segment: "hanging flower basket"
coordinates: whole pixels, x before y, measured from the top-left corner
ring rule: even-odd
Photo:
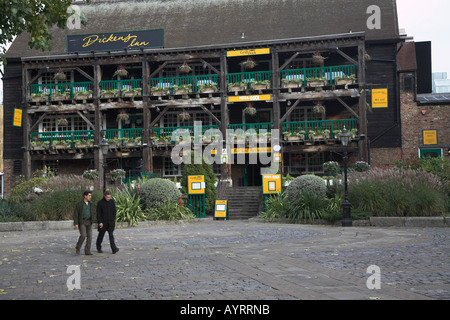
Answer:
[[[187,73],[191,72],[192,68],[186,63],[184,63],[179,67],[179,71],[182,73]]]
[[[95,180],[99,179],[99,171],[95,170],[85,170],[83,174],[83,178],[90,180]]]
[[[317,114],[325,114],[325,107],[321,104],[319,103],[315,105],[313,109],[313,112]]]
[[[367,62],[371,61],[372,58],[371,57],[367,52],[365,52],[364,57],[365,61]]]
[[[323,168],[324,172],[328,172],[331,176],[335,176],[339,173],[340,169],[340,166],[338,162],[332,161],[330,161],[323,164]]]
[[[120,111],[120,112],[117,116],[117,122],[121,121],[125,121],[129,120],[129,114],[128,114],[124,111]]]
[[[257,112],[257,111],[252,105],[248,105],[244,110],[244,113],[247,115],[251,116],[255,116]]]
[[[322,64],[324,62],[325,58],[321,55],[319,51],[315,51],[317,52],[313,55],[312,59],[315,64]]]
[[[367,162],[361,161],[356,161],[354,165],[353,164],[353,169],[358,172],[365,172],[370,170],[370,166]]]
[[[56,73],[55,74],[54,78],[57,80],[66,80],[66,75],[60,68],[59,71]]]
[[[128,72],[125,68],[124,66],[120,65],[114,74],[113,77],[118,76],[122,77],[126,77],[128,76]]]
[[[191,117],[189,113],[184,111],[178,114],[178,119],[179,117],[180,121],[189,121]]]
[[[247,60],[241,63],[240,64],[246,69],[253,69],[256,65],[255,61],[251,58],[248,58]]]
[[[126,174],[125,170],[121,169],[116,169],[111,171],[110,172],[111,180],[114,181],[120,180],[124,179]]]
[[[60,126],[68,126],[68,121],[67,119],[62,117],[63,118],[58,119],[57,121],[57,125]]]

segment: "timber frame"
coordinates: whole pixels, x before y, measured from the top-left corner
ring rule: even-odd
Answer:
[[[272,99],[266,102],[272,104],[273,116],[272,129],[279,129],[282,133],[282,124],[300,103],[306,101],[338,101],[358,122],[359,141],[354,143],[350,150],[358,153],[361,160],[368,161],[367,130],[366,99],[365,32],[299,38],[285,39],[169,49],[153,49],[113,52],[70,54],[58,56],[22,58],[23,85],[22,90],[24,110],[24,174],[29,179],[31,175],[31,162],[35,160],[58,159],[94,159],[95,167],[100,173],[100,185],[103,185],[103,156],[98,147],[102,139],[103,115],[110,110],[127,109],[143,110],[143,127],[142,146],[131,153],[143,158],[145,172],[153,172],[153,157],[168,155],[168,150],[157,150],[151,147],[149,131],[169,109],[179,109],[200,108],[211,117],[219,127],[224,137],[230,123],[229,96],[234,95],[227,90],[228,64],[227,51],[270,48],[270,55],[273,84],[272,88],[261,90],[260,94],[271,94]],[[317,90],[309,88],[287,89],[281,86],[281,72],[287,69],[290,62],[300,55],[312,54],[317,51],[338,55],[348,63],[356,66],[358,83],[347,87],[331,86],[325,90]],[[94,144],[91,149],[74,153],[39,154],[31,152],[30,141],[31,134],[48,115],[62,115],[75,113],[83,119],[94,133]],[[151,80],[169,64],[200,62],[219,78],[219,86],[216,93],[193,93],[177,96],[155,96],[151,94]],[[59,69],[77,72],[93,83],[92,98],[82,101],[68,100],[57,103],[48,102],[40,103],[31,103],[28,98],[31,94],[30,87],[44,72],[60,70]],[[142,73],[142,97],[130,99],[126,98],[108,99],[100,98],[100,83],[102,79],[102,67],[123,64],[140,66]],[[303,147],[303,152],[333,151],[343,152],[342,146],[322,146]],[[220,106],[220,120],[207,109],[209,105]],[[283,113],[279,103],[293,101],[292,105]],[[346,98],[357,99],[357,109],[345,102]],[[231,165],[222,165],[222,174],[229,174]],[[291,145],[283,146],[284,150],[297,150],[299,146]],[[95,114],[93,123],[86,117],[85,113]],[[152,119],[152,112],[157,108],[162,111]],[[357,54],[352,56],[345,52],[348,48]],[[280,54],[286,59],[280,64]],[[117,155],[112,151],[110,157]]]

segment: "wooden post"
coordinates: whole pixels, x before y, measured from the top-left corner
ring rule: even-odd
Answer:
[[[280,79],[279,57],[277,49],[272,48],[272,65],[273,75],[272,79],[273,83],[273,98],[272,96],[273,104],[273,129],[277,129],[280,130],[280,112],[279,95],[280,91],[279,89],[281,80]]]
[[[24,150],[23,148],[24,154],[24,160],[22,164],[23,168],[24,175],[26,180],[29,180],[31,177],[31,166],[30,143],[30,133],[32,121],[30,116],[27,112],[28,108],[27,98],[29,97],[29,92],[30,88],[28,84],[30,77],[30,72],[27,68],[23,68],[22,75],[23,77],[22,81],[23,85],[22,92],[22,105],[27,107],[22,109],[23,115],[23,132]]]
[[[366,78],[365,52],[365,45],[361,43],[358,47],[358,75],[357,75],[359,83],[360,98],[359,99],[359,135],[364,135],[365,139],[359,142],[360,146],[359,146],[361,157],[363,161],[368,161],[369,156],[368,147],[367,124],[366,91],[365,93],[366,85]]]
[[[228,125],[229,125],[228,99],[228,95],[227,74],[228,74],[227,63],[226,52],[222,52],[220,58],[220,71],[221,105],[221,121],[220,128],[222,135],[224,141],[226,141]],[[229,164],[220,164],[221,168],[221,176],[222,180],[226,180],[231,179],[231,169],[230,158],[229,158]],[[229,156],[231,156],[231,150],[227,150]]]
[[[142,59],[142,73],[143,77],[142,82],[143,86],[142,90],[143,100],[143,120],[144,124],[143,131],[143,135],[142,139],[144,147],[143,148],[143,159],[144,165],[143,170],[147,173],[152,172],[153,168],[152,163],[152,150],[150,146],[149,131],[150,130],[151,114],[149,106],[149,101],[150,89],[149,85],[150,73],[150,68],[149,63],[147,57]]]
[[[99,146],[103,138],[101,134],[102,125],[103,121],[103,116],[100,110],[100,83],[102,75],[101,74],[101,67],[97,61],[93,62],[94,74],[93,93],[95,112],[95,116],[94,143],[95,146]],[[104,161],[104,157],[99,147],[94,149],[94,158],[95,168],[100,172],[99,176],[98,185],[95,186],[96,189],[101,189],[104,184],[104,170],[103,165]]]

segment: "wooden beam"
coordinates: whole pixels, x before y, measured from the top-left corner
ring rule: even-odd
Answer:
[[[85,121],[92,130],[95,130],[95,126],[91,123],[89,119],[84,116],[78,109],[77,111],[76,111],[79,116]]]
[[[166,106],[164,110],[152,121],[150,125],[149,124],[150,129],[167,113],[170,108],[170,106]]]
[[[149,79],[151,79],[161,71],[168,63],[167,61],[165,62],[160,66],[152,73],[150,74]]]
[[[76,67],[75,70],[76,70],[88,79],[93,82],[94,82],[94,78],[78,67]]]
[[[280,120],[280,123],[283,123],[287,118],[295,109],[301,101],[299,98],[290,108]]]
[[[287,66],[288,66],[290,62],[296,58],[300,53],[301,52],[297,52],[292,56],[280,67],[280,71],[284,70],[286,67]]]
[[[360,64],[355,60],[339,49],[337,47],[336,52],[338,53],[343,57],[353,64],[357,66]]]
[[[210,64],[203,59],[200,59],[201,62],[205,64],[214,72],[219,75],[220,75],[220,71],[218,70]]]
[[[221,125],[221,121],[217,119],[217,117],[209,110],[203,105],[200,105],[200,106],[203,110],[206,113],[214,120],[219,124],[219,126]]]
[[[360,119],[359,115],[349,106],[340,98],[338,96],[337,100],[349,111],[358,119]]]
[[[30,132],[32,132],[43,120],[47,115],[45,112],[38,120],[30,129]]]

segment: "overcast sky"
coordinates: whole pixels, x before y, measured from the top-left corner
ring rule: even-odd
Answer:
[[[432,41],[432,51],[433,59],[432,64],[433,72],[447,72],[450,79],[450,22],[449,18],[450,8],[450,0],[397,0],[397,5],[399,20],[399,28],[405,28],[408,35],[414,37],[415,41]]]

